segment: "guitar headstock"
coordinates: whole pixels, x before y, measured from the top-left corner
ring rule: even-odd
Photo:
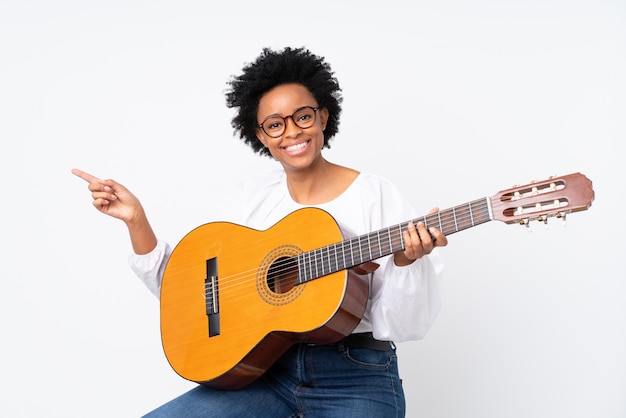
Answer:
[[[568,213],[586,210],[590,207],[594,197],[594,192],[592,188],[592,182],[587,177],[580,173],[574,173],[564,176],[554,177],[501,191],[490,198],[493,212],[493,219],[499,220],[509,224],[514,223],[528,224],[531,220],[545,221],[549,218],[554,217],[563,218]]]

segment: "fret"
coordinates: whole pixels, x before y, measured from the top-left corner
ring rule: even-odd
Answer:
[[[377,231],[376,234],[376,240],[377,246],[376,257],[373,257],[373,259],[381,257],[382,253],[382,247],[380,235],[380,231]]]
[[[349,240],[344,241],[344,249],[346,260],[346,267],[354,265],[353,241],[351,239]]]
[[[357,239],[359,243],[359,263],[357,264],[360,264],[371,259],[372,258],[368,258],[371,256],[370,251],[369,235],[367,234],[357,238]]]
[[[330,272],[326,272],[326,268],[325,268],[328,257],[326,255],[325,256],[327,247],[322,247],[320,250],[320,264],[319,262],[320,268],[320,276],[322,276],[327,274]]]
[[[315,277],[320,277],[319,271],[318,266],[319,268],[319,263],[320,255],[319,257],[320,250],[318,249],[314,251],[314,259],[315,273]]]
[[[309,280],[311,280],[315,277],[312,268],[312,264],[311,260],[313,256],[313,252],[309,252],[307,253],[306,254],[306,262],[305,260],[306,269]]]
[[[471,202],[472,204],[478,206],[478,210],[476,211],[474,221],[475,225],[481,224],[490,221],[492,217],[487,197],[478,201]]]
[[[304,254],[300,254],[297,256],[298,262],[298,267],[299,275],[298,279],[299,283],[303,283],[308,281],[308,280],[304,267],[304,258],[306,253],[302,253]]]
[[[327,256],[326,257],[326,262],[328,274],[334,272],[333,267],[333,262],[334,260],[331,253],[331,247],[329,246],[327,247],[325,247]]]
[[[363,251],[363,242],[364,236],[360,236],[353,239],[358,243],[358,254],[357,252],[358,257],[356,262],[356,266],[362,263],[365,257],[364,258]]]
[[[442,219],[441,224],[441,231],[446,235],[457,231],[452,226],[455,225],[455,221],[453,218],[453,214],[451,208],[440,212],[440,218]]]
[[[452,207],[452,215],[454,220],[455,230],[455,231],[459,231],[458,225],[457,223],[457,219],[455,207]]]
[[[352,266],[356,265],[354,261],[354,258],[353,241],[351,240],[347,242],[350,252],[349,253],[350,255],[349,264],[347,265]]]
[[[300,282],[303,283],[308,281],[312,279],[309,268],[309,265],[308,258],[310,258],[310,253],[306,252],[302,254],[300,254],[300,273],[301,277],[300,278]]]
[[[469,209],[459,205],[455,211],[455,215],[457,231],[465,229],[469,227],[468,222],[470,218],[469,213],[468,214]]]
[[[359,263],[357,264],[361,264],[363,260],[363,255],[361,241],[362,238],[360,237],[361,238],[357,238],[358,245],[359,257]]]
[[[314,252],[310,252],[308,256],[307,264],[308,266],[310,280],[311,279],[318,276],[316,276],[314,275],[313,266],[312,260],[311,259],[314,254]]]

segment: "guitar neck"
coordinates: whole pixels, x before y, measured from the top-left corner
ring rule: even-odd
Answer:
[[[363,235],[331,245],[300,254],[297,258],[299,269],[298,283],[304,283],[314,279],[359,265],[391,254],[404,249],[405,245],[403,235],[410,223],[416,224],[421,221],[428,228],[433,227],[448,235],[485,223],[493,219],[490,198],[483,198],[460,205]]]

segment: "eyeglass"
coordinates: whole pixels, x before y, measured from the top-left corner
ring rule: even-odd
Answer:
[[[286,126],[287,118],[291,118],[295,125],[303,129],[311,127],[315,123],[316,113],[319,109],[319,107],[304,106],[298,109],[291,115],[284,117],[273,115],[266,118],[262,123],[257,125],[260,128],[269,136],[273,138],[279,137],[284,133]]]

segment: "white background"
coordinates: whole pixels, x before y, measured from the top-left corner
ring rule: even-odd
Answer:
[[[529,234],[523,227],[495,221],[449,237],[442,312],[425,340],[398,346],[410,417],[626,417],[626,298],[623,149],[626,138],[626,4],[619,0],[471,1],[228,1],[60,1],[0,0],[0,97],[2,262],[0,266],[1,372],[0,417],[137,417],[193,386],[171,371],[160,346],[158,303],[126,266],[131,247],[123,224],[94,210],[85,182],[69,173],[74,166],[124,183],[140,197],[159,236],[174,244],[194,226],[210,221],[224,191],[237,180],[275,164],[252,153],[233,136],[223,94],[228,77],[257,56],[262,47],[305,46],[331,62],[346,96],[340,133],[325,156],[332,161],[391,178],[425,214],[434,205],[446,208],[536,179],[580,171],[592,179],[596,197],[590,210],[570,215],[565,229],[560,222],[534,223]]]

